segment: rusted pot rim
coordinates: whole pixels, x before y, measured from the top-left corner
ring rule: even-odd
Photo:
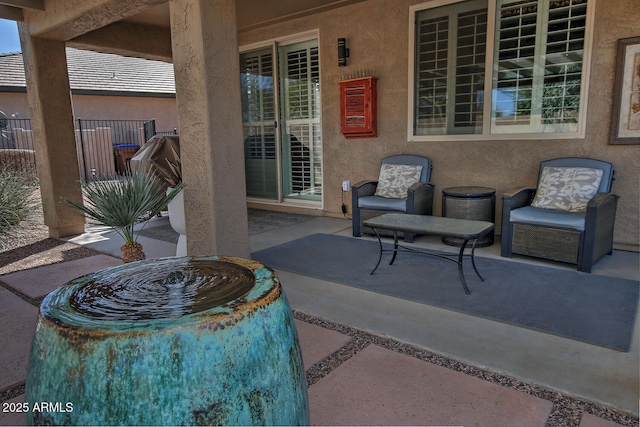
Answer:
[[[105,269],[74,279],[58,288],[45,297],[40,308],[40,317],[60,329],[66,329],[68,333],[85,333],[98,332],[102,335],[127,333],[138,334],[152,333],[161,330],[197,326],[203,328],[223,329],[232,326],[246,316],[250,316],[261,308],[266,307],[281,296],[281,285],[275,273],[268,267],[256,261],[242,258],[220,256],[181,257],[171,257],[139,261]],[[218,261],[236,264],[249,270],[255,278],[255,284],[246,294],[227,303],[198,312],[172,318],[121,320],[94,318],[76,311],[70,304],[71,298],[75,292],[105,272],[112,274],[124,273],[131,268],[151,268],[154,264],[165,261],[175,262],[181,260],[189,260]]]

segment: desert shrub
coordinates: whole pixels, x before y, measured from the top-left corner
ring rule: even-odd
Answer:
[[[6,247],[11,240],[19,232],[20,224],[29,219],[30,215],[38,208],[40,202],[38,198],[34,196],[34,192],[37,188],[37,181],[31,178],[5,171],[0,172],[0,247]]]
[[[6,172],[23,177],[34,179],[37,179],[37,173],[35,155],[35,151],[24,149],[0,149],[0,170]]]

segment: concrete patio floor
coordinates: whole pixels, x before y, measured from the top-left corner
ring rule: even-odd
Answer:
[[[638,425],[639,383],[639,330],[637,317],[631,352],[619,352],[530,330],[286,272],[276,270],[295,315],[307,377],[312,425],[450,425],[517,426],[570,425],[591,426]],[[68,243],[51,250],[57,254],[34,254],[33,258],[50,256],[54,263],[25,269],[16,264],[15,270],[0,275],[0,317],[3,327],[3,345],[0,351],[0,399],[3,403],[0,425],[24,425],[24,416],[7,412],[5,402],[22,402],[30,347],[39,303],[46,294],[71,279],[96,270],[119,264],[119,238],[112,233],[96,231],[71,239]],[[350,235],[350,220],[337,218],[319,217],[251,236],[251,250],[255,251],[318,232]],[[638,280],[640,275],[638,253],[616,251],[595,265],[593,273]],[[175,254],[175,245],[165,241],[140,237],[148,259]],[[499,257],[500,248],[496,238],[496,245],[476,251],[479,257]],[[416,246],[431,248],[442,246],[436,238],[418,237]],[[99,251],[82,257],[65,257],[65,253],[77,250],[78,246]],[[167,217],[153,219],[149,227],[169,227]],[[540,262],[531,259],[514,258],[513,262]],[[549,266],[564,268],[573,267],[545,262]]]

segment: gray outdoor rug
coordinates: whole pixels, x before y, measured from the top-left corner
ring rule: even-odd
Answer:
[[[465,276],[472,295],[465,295],[459,280],[456,264],[439,258],[412,253],[399,253],[393,265],[388,265],[392,253],[385,253],[381,264],[374,275],[369,275],[378,259],[378,242],[328,234],[315,234],[310,236],[253,253],[252,257],[270,267],[397,297],[560,336],[620,351],[629,351],[638,303],[639,285],[636,281],[494,259],[476,257],[476,264],[485,281],[481,281],[474,272],[469,258],[465,259]]]

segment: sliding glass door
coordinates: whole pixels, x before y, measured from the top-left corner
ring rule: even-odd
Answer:
[[[317,39],[289,44],[275,44],[268,48],[246,52],[240,55],[247,196],[279,201],[293,201],[297,200],[321,202],[322,194],[322,145],[320,121],[320,82]]]
[[[244,139],[245,167],[247,190],[248,196],[263,197],[273,199],[278,198],[278,181],[277,176],[278,164],[275,129],[276,121],[276,97],[274,81],[275,74],[272,49],[268,48],[248,54],[242,54],[240,59]]]

